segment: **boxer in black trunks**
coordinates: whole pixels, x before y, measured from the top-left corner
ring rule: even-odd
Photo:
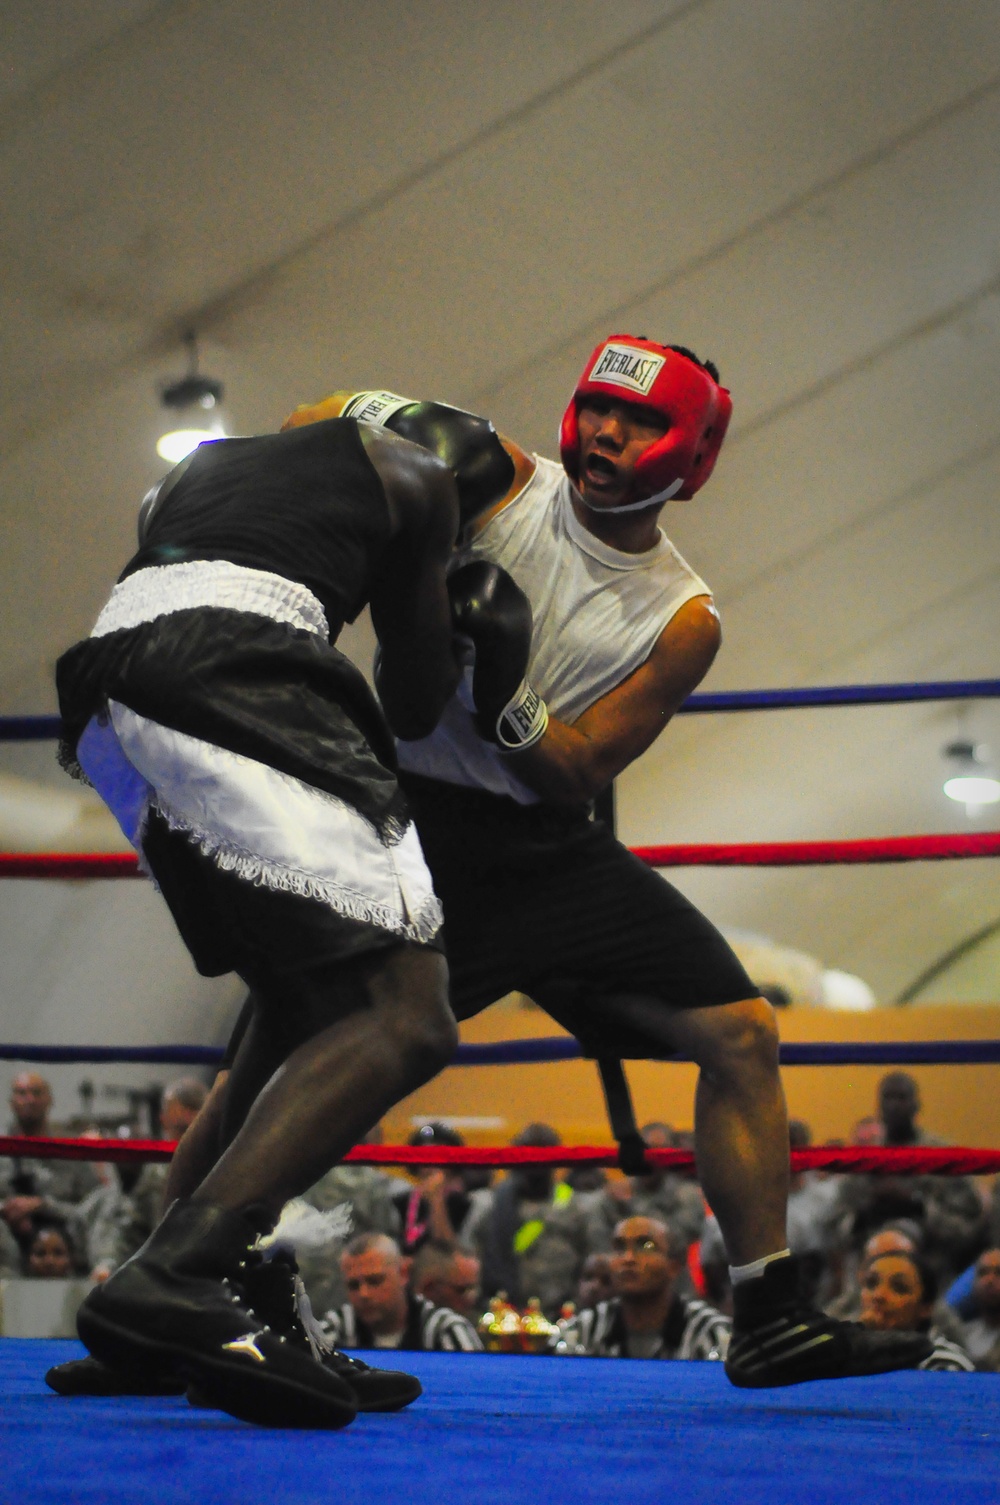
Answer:
[[[272,1425],[340,1427],[360,1409],[396,1409],[419,1394],[418,1381],[332,1356],[317,1364],[281,1270],[250,1252],[287,1200],[313,1183],[397,1100],[448,1063],[457,1040],[438,935],[441,913],[397,784],[392,736],[430,731],[459,680],[444,572],[466,512],[449,468],[415,444],[348,418],[283,433],[204,444],[146,500],[139,545],[90,637],[65,654],[57,667],[66,766],[98,787],[151,870],[202,973],[236,970],[252,988],[253,1012],[232,1067],[223,1116],[212,1119],[214,1142],[145,1246],[83,1303],[78,1328],[91,1353],[126,1383],[196,1384],[202,1399],[245,1419]],[[381,646],[380,710],[357,671],[333,647],[338,631],[369,602]]]
[[[475,646],[475,663],[430,737],[399,742],[401,773],[445,914],[452,1007],[464,1019],[513,989],[525,991],[579,1037],[591,1054],[691,1058],[700,1067],[695,1130],[700,1181],[725,1235],[735,1287],[735,1328],[726,1370],[735,1385],[759,1386],[916,1366],[928,1351],[918,1337],[875,1333],[830,1321],[798,1300],[796,1266],[787,1247],[788,1130],[773,1014],[720,934],[680,893],[637,861],[602,824],[588,819],[588,803],[651,744],[709,669],[720,643],[719,621],[706,585],[669,545],[657,523],[666,499],[692,497],[712,473],[732,407],[715,368],[682,348],[616,335],[595,348],[567,408],[560,433],[562,468],[503,440],[515,467],[511,484],[468,528],[450,584],[457,626]],[[376,404],[375,420],[404,433],[428,408],[385,393],[336,394],[315,408],[299,408],[290,423]],[[508,575],[530,601],[529,639]],[[507,652],[510,666],[506,682],[498,667]]]

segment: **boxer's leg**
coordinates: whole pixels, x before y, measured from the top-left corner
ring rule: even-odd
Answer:
[[[386,1110],[449,1063],[457,1044],[457,1028],[447,1000],[447,967],[441,954],[428,948],[405,944],[354,966],[346,985],[333,969],[296,982],[298,996],[269,998],[263,1003],[238,1052],[229,1084],[228,1125],[242,1124],[218,1162],[194,1193],[195,1199],[231,1209],[262,1203],[276,1215],[285,1201],[308,1188],[384,1115]],[[301,1008],[299,1031],[310,1031],[325,1017],[342,1015],[297,1043],[295,1022],[290,1030],[271,1021],[295,1017],[297,1004]],[[271,1051],[281,1040],[293,1046],[276,1069]]]
[[[874,1333],[851,1324],[838,1324],[799,1299],[797,1263],[787,1254],[785,1225],[788,1166],[787,1119],[777,1060],[777,1038],[773,1015],[719,932],[679,893],[598,828],[591,826],[557,852],[550,843],[535,866],[526,861],[513,882],[493,885],[468,864],[435,880],[445,905],[455,1000],[460,1017],[488,999],[491,979],[527,992],[592,1046],[596,1040],[607,1053],[657,1057],[683,1051],[701,1067],[696,1100],[696,1149],[702,1181],[733,1259],[735,1324],[726,1371],[733,1383],[745,1386],[785,1385],[808,1379],[875,1373],[918,1365],[930,1350],[922,1334]]]
[[[349,966],[318,967],[288,986],[285,998],[261,1000],[261,1018],[275,1005],[290,1026],[269,1022],[271,1038],[296,1045],[253,1101],[244,1124],[193,1197],[177,1201],[137,1255],[84,1303],[79,1316],[79,1333],[94,1355],[118,1370],[172,1372],[193,1376],[208,1402],[247,1420],[280,1425],[338,1427],[359,1409],[394,1409],[420,1392],[386,1395],[378,1370],[364,1387],[336,1361],[322,1364],[267,1323],[240,1291],[250,1280],[250,1248],[257,1234],[272,1226],[285,1200],[308,1186],[395,1101],[449,1061],[458,1038],[446,994],[447,967],[441,954],[426,948],[400,944]],[[249,1030],[228,1085],[235,1102],[250,1095],[254,1079],[274,1064],[253,1051]]]
[[[222,1130],[229,1070],[220,1070],[202,1107],[178,1143],[168,1168],[161,1211],[166,1209],[176,1198],[189,1196],[205,1177],[220,1155],[223,1143]]]
[[[613,1034],[616,1027],[645,1040],[653,1057],[677,1052],[698,1064],[699,1076],[695,1102],[695,1140],[699,1179],[721,1228],[730,1260],[738,1266],[784,1251],[787,1245],[788,1147],[787,1111],[778,1065],[778,1036],[772,1008],[762,997],[704,1008],[674,1009],[651,997],[611,995],[600,1000],[601,1025]]]

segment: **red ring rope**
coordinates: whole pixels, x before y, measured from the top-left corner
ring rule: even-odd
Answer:
[[[977,1175],[1000,1171],[1000,1150],[953,1147],[814,1147],[790,1152],[792,1172],[815,1170],[892,1175]],[[343,1159],[353,1164],[415,1167],[457,1165],[504,1168],[527,1164],[617,1166],[617,1149],[606,1146],[561,1146],[550,1148],[515,1146],[480,1147],[363,1145],[351,1149]],[[171,1160],[175,1145],[166,1141],[12,1136],[0,1136],[0,1155],[36,1159],[61,1159],[129,1163]],[[686,1172],[696,1168],[693,1153],[675,1149],[650,1149],[646,1151],[649,1165]]]
[[[637,847],[630,849],[644,862],[652,867],[846,865],[1000,856],[1000,832],[938,834],[850,840],[758,843],[708,843]],[[134,854],[0,853],[0,877],[67,879],[141,877]]]
[[[1,853],[0,858],[0,876],[19,878],[60,878],[65,879],[138,877],[145,876],[138,868],[136,856],[132,853],[109,853],[89,854],[67,853]]]
[[[774,866],[862,864],[995,856],[1000,855],[1000,832],[925,835],[851,840],[757,843],[705,843],[631,848],[643,862],[654,867],[709,866]]]

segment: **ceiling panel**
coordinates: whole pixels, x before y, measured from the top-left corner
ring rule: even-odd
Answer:
[[[460,0],[413,7],[385,1],[362,8],[231,3],[160,7],[150,24],[111,43],[75,87],[66,87],[0,135],[0,192],[22,207],[3,237],[1,266],[7,299],[33,305],[48,329],[41,368],[35,365],[36,345],[16,351],[21,392],[55,360],[64,402],[74,394],[74,373],[91,385],[100,369],[113,381],[125,353],[161,345],[161,326],[175,339],[179,320],[264,275],[252,305],[257,309],[273,268],[298,249],[329,242],[340,227],[392,198],[407,184],[568,83],[635,37],[668,29],[674,6],[640,3],[616,8],[596,26],[596,1],[554,0],[527,56],[520,41],[531,7],[514,0],[479,10],[474,28]],[[15,436],[31,414],[22,402],[13,415]]]
[[[85,67],[89,58],[98,53],[118,34],[155,12],[162,0],[87,0],[86,4],[67,4],[65,0],[33,0],[30,6],[15,0],[5,0],[0,6],[0,25],[3,37],[3,67],[0,73],[0,130],[6,115],[8,120],[40,93],[63,88]]]

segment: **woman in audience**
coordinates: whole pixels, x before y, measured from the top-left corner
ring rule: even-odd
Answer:
[[[37,1219],[30,1239],[25,1260],[25,1272],[29,1277],[44,1278],[69,1278],[76,1274],[74,1252],[70,1236],[64,1225],[53,1219]]]
[[[862,1268],[860,1282],[860,1320],[863,1325],[883,1330],[925,1331],[935,1344],[932,1353],[919,1367],[926,1370],[953,1371],[972,1371],[975,1367],[967,1352],[957,1343],[945,1337],[932,1323],[932,1313],[937,1297],[937,1281],[932,1269],[920,1254],[898,1250],[874,1255]]]

